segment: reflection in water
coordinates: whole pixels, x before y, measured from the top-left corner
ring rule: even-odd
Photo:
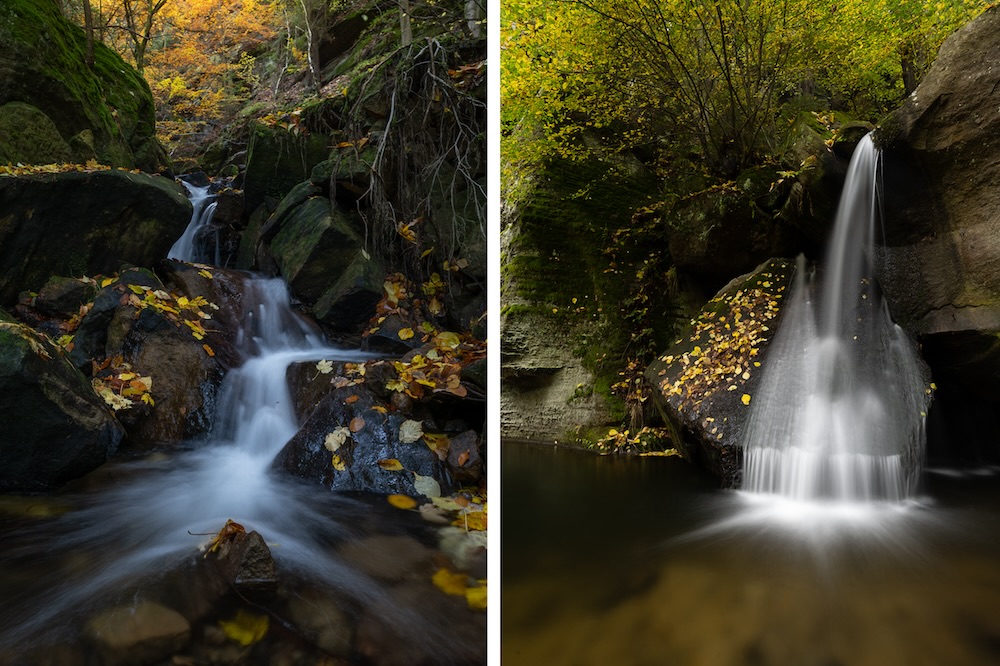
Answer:
[[[1000,516],[1000,476],[928,474],[926,495],[904,504],[859,507],[781,502],[716,489],[681,459],[618,460],[504,443],[502,647],[505,664],[585,664],[781,665],[994,664],[1000,661]]]

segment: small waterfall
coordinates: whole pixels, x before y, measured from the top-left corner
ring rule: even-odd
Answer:
[[[872,262],[875,226],[880,214],[880,156],[869,135],[860,142],[851,161],[834,226],[823,277],[819,278],[807,271],[804,258],[799,258],[794,287],[781,324],[768,352],[765,371],[753,403],[745,441],[743,489],[752,493],[771,494],[800,500],[873,501],[900,501],[915,493],[924,448],[925,390],[916,349],[907,336],[892,320],[876,284]]]
[[[167,254],[168,258],[188,262],[213,263],[219,265],[218,241],[216,247],[215,257],[204,256],[199,247],[199,236],[210,224],[217,206],[216,196],[209,192],[211,186],[196,186],[181,180],[188,193],[193,206],[192,218],[182,235],[173,245]]]

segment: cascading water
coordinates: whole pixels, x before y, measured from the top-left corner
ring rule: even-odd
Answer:
[[[192,219],[181,236],[173,245],[168,253],[168,258],[190,262],[209,262],[213,259],[199,251],[199,238],[202,233],[210,224],[217,206],[216,196],[210,193],[210,186],[196,186],[181,180],[188,193],[193,207]],[[219,264],[219,257],[215,256],[214,263]],[[216,247],[216,256],[219,248]]]
[[[745,441],[743,489],[752,493],[777,495],[799,500],[832,500],[845,502],[900,501],[915,493],[923,456],[926,387],[920,371],[920,361],[912,342],[892,320],[876,284],[872,263],[875,228],[880,211],[880,156],[869,135],[860,142],[851,161],[839,207],[822,279],[807,273],[804,258],[799,259],[793,291],[781,325],[769,349],[764,374],[753,403]]]
[[[285,376],[291,362],[325,359],[360,362],[370,354],[330,346],[290,308],[288,289],[281,279],[248,278],[242,301],[244,319],[236,342],[246,358],[226,375],[219,393],[215,424],[208,438],[191,451],[113,466],[116,485],[70,500],[81,506],[39,528],[8,535],[0,557],[0,664],[9,654],[65,642],[77,642],[88,617],[104,608],[135,605],[140,599],[168,597],[177,584],[198,586],[182,573],[202,545],[230,518],[263,536],[271,546],[282,579],[298,581],[312,590],[324,590],[361,608],[378,605],[380,614],[408,644],[430,646],[444,658],[456,643],[444,621],[439,628],[425,611],[390,600],[384,585],[340,559],[335,547],[370,520],[372,506],[358,499],[343,498],[272,472],[274,456],[297,431],[298,424]]]

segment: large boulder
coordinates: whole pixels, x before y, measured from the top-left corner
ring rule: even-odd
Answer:
[[[161,260],[189,222],[193,208],[179,185],[165,178],[117,170],[44,174],[18,177],[0,177],[0,305],[11,305],[22,290],[39,290],[52,275],[73,276],[115,273],[124,264],[152,266]]]
[[[325,135],[308,133],[298,125],[289,125],[287,129],[279,126],[270,126],[257,123],[252,129],[249,144],[243,184],[247,211],[253,211],[269,197],[280,200],[298,184],[309,179],[313,169],[329,155],[328,145],[329,139]]]
[[[653,399],[671,430],[675,446],[685,458],[714,474],[725,487],[737,487],[742,477],[743,435],[750,412],[749,405],[759,383],[768,344],[777,329],[782,299],[789,290],[795,267],[794,262],[772,258],[752,272],[734,280],[709,301],[676,344],[646,369],[646,380],[653,388]]]
[[[0,492],[49,490],[91,471],[106,461],[117,449],[124,431],[85,378],[48,339],[0,311],[0,432]]]
[[[317,319],[337,330],[350,331],[367,321],[382,295],[384,268],[364,250],[364,239],[349,216],[324,196],[313,196],[306,199],[283,215],[269,248],[281,275],[287,280],[294,295],[311,305],[315,305],[314,312]],[[284,205],[273,215],[278,216]]]
[[[94,64],[89,68],[86,63],[86,41],[84,31],[60,15],[57,3],[32,0],[5,0],[0,7],[0,157],[30,163],[46,163],[67,156],[78,161],[96,157],[101,163],[156,172],[168,167],[169,159],[155,137],[155,110],[150,89],[142,77],[110,49],[100,42],[94,43]],[[31,136],[51,137],[34,148],[23,140],[23,134],[6,131],[11,113],[34,118],[28,127],[17,128]],[[62,143],[51,133],[52,126],[57,130]],[[16,108],[8,107],[11,102],[23,103]]]
[[[880,249],[880,281],[895,319],[919,339],[943,396],[953,388],[963,403],[972,395],[996,403],[1000,396],[1000,343],[1000,213],[1000,164],[995,157],[1000,149],[1000,117],[996,92],[1000,87],[1000,8],[994,6],[951,36],[942,47],[935,62],[916,91],[892,115],[882,121],[876,137],[884,158],[885,245]]]

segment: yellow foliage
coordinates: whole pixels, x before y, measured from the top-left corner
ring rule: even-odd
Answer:
[[[244,646],[248,646],[260,640],[266,635],[269,628],[269,617],[265,615],[259,615],[240,609],[231,620],[220,620],[219,624],[226,637]]]

